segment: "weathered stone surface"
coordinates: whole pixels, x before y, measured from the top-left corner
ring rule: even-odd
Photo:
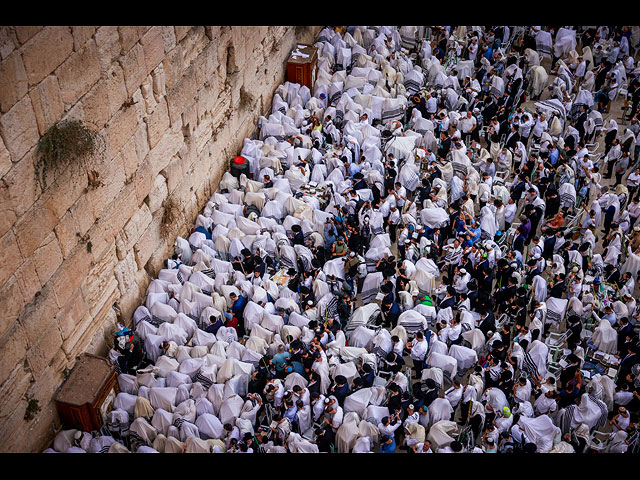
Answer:
[[[148,75],[147,78],[140,87],[143,99],[144,100],[145,112],[147,115],[152,113],[156,106],[157,102],[153,94],[153,90],[152,81],[151,75]]]
[[[28,81],[22,58],[18,52],[14,51],[11,55],[4,59],[0,63],[0,112],[6,112],[20,99],[28,92]]]
[[[156,105],[156,107],[152,114],[145,119],[147,124],[148,138],[148,143],[151,149],[157,144],[160,139],[170,128],[170,123],[168,106],[165,97]]]
[[[58,313],[55,318],[63,340],[65,340],[70,337],[75,330],[78,323],[88,314],[88,306],[81,293],[77,295],[73,295]]]
[[[127,295],[127,292],[133,289],[137,290],[137,286],[135,282],[135,274],[138,269],[135,259],[135,253],[130,250],[125,258],[119,262],[115,268],[114,272],[118,285],[119,292],[121,296]]]
[[[5,59],[16,49],[18,42],[15,32],[15,27],[11,26],[0,26],[0,59]]]
[[[104,76],[104,83],[107,93],[110,115],[113,115],[120,110],[127,99],[128,95],[125,82],[125,78],[123,68],[118,64],[113,64],[107,71]]]
[[[18,244],[24,257],[28,257],[40,246],[42,242],[53,229],[58,222],[58,218],[48,202],[49,198],[47,195],[39,198],[21,218],[15,223],[15,228]]]
[[[179,150],[182,146],[183,137],[180,119],[171,129],[166,131],[155,146],[149,151],[149,159],[151,163],[152,173],[154,175],[158,173],[167,166],[170,160]]]
[[[30,258],[25,260],[15,272],[15,276],[25,302],[28,303],[32,301],[37,293],[41,290],[42,284],[36,271],[34,260]]]
[[[146,203],[144,202],[119,233],[116,238],[116,247],[121,253],[117,254],[120,259],[124,259],[127,254],[131,251],[134,245],[150,224],[152,220],[152,215],[150,210]]]
[[[150,73],[154,68],[162,62],[165,52],[164,53],[163,26],[153,26],[141,37],[140,42],[144,50],[144,55],[146,67],[146,74]]]
[[[187,106],[193,103],[197,90],[197,86],[195,80],[195,68],[191,67],[184,71],[183,75],[175,87],[168,92],[167,97],[170,117],[172,125],[177,122],[179,118]]]
[[[54,232],[51,232],[44,240],[42,244],[33,254],[35,266],[40,282],[43,285],[47,283],[53,274],[62,263],[63,257],[57,238]]]
[[[27,356],[27,360],[35,377],[41,377],[52,359],[60,349],[63,342],[57,322],[52,318],[48,318],[49,324],[41,331],[41,335],[37,344],[28,351]]]
[[[41,26],[15,26],[15,32],[16,36],[20,44],[23,44],[33,37],[37,33],[44,28]]]
[[[163,41],[165,53],[169,52],[169,51],[175,47],[176,41],[175,30],[173,26],[162,26],[162,31]]]
[[[70,160],[69,164],[57,170],[54,184],[48,184],[47,193],[47,200],[51,210],[52,210],[57,218],[62,218],[70,207],[75,204],[88,186],[88,179],[87,170],[82,159],[76,158]]]
[[[89,274],[83,279],[83,291],[88,304],[90,313],[95,316],[96,312],[101,309],[104,303],[117,288],[117,280],[113,274],[117,261],[115,245],[112,245],[103,256],[101,260],[92,267]]]
[[[56,72],[60,87],[62,99],[65,104],[73,104],[81,98],[93,85],[101,76],[100,71],[98,49],[96,43],[92,40],[87,43],[82,49],[72,54],[59,68]]]
[[[27,345],[25,333],[19,325],[16,325],[0,338],[0,356],[3,360],[0,364],[0,385],[4,384],[7,379],[14,371],[22,369],[23,360],[27,351]]]
[[[77,51],[82,49],[86,43],[94,34],[97,28],[93,26],[72,26],[71,28],[74,41],[74,50]]]
[[[164,69],[164,64],[162,63],[151,72],[153,90],[153,94],[156,102],[160,102],[161,98],[166,95],[166,81]]]
[[[32,103],[38,127],[39,134],[42,135],[64,115],[64,106],[57,77],[53,75],[49,75],[34,88],[29,93]]]
[[[123,54],[127,53],[139,40],[138,29],[134,26],[119,26],[118,31],[120,39],[121,46]]]
[[[78,232],[80,237],[84,236],[95,222],[96,218],[91,207],[89,195],[82,195],[69,210],[72,215],[78,228]]]
[[[5,282],[22,263],[23,259],[18,246],[14,232],[10,229],[4,236],[0,238],[0,251],[2,251],[3,259],[0,263],[0,286],[4,284]]]
[[[0,308],[2,312],[0,316],[0,339],[8,330],[17,320],[26,303],[24,299],[20,284],[16,276],[14,275],[0,287]]]
[[[106,129],[107,157],[115,155],[121,150],[123,146],[132,136],[138,125],[137,121],[136,110],[130,106],[123,108],[116,113],[107,125]]]
[[[11,155],[12,161],[17,162],[36,144],[39,138],[38,128],[30,96],[26,95],[8,111],[0,117],[0,130],[6,146]]]
[[[131,216],[131,212],[136,210],[137,206],[137,199],[134,184],[128,184],[118,193],[116,198],[109,205],[99,220],[88,234],[94,239],[92,253],[95,262],[100,260],[106,248],[110,248],[114,245],[114,240],[124,227]]]
[[[11,224],[15,223],[15,219],[21,217],[34,203],[40,194],[40,187],[36,179],[36,172],[33,157],[30,155],[26,155],[5,174],[0,183],[0,210],[3,214],[0,218],[0,226],[4,224],[3,219],[8,220],[12,219]],[[2,231],[7,231],[3,227]]]
[[[157,211],[149,225],[140,237],[134,247],[138,269],[142,269],[145,265],[150,257],[157,248],[151,246],[156,244],[156,246],[162,242],[162,227],[161,222],[163,213],[163,209]]]
[[[121,45],[117,26],[100,26],[96,31],[95,36],[94,36],[98,50],[101,68],[103,73],[108,71],[112,65],[113,61],[121,54]]]
[[[73,294],[77,292],[85,276],[89,273],[92,257],[87,251],[85,243],[78,244],[67,260],[61,265],[53,279],[53,287],[58,301],[60,305],[65,305]]]
[[[142,46],[137,42],[122,58],[121,64],[123,68],[126,87],[128,96],[131,96],[139,87],[143,82],[146,77],[147,73],[145,61],[144,50]]]
[[[79,233],[79,229],[76,221],[70,210],[65,213],[54,230],[59,243],[62,254],[65,259],[67,258],[77,244],[81,235]]]
[[[172,89],[176,83],[180,80],[184,69],[184,57],[182,48],[180,44],[177,44],[172,50],[168,52],[163,61],[164,81],[167,91]]]
[[[148,196],[147,204],[152,214],[161,207],[164,200],[168,195],[168,192],[166,178],[162,174],[158,174],[155,179],[151,190]]]
[[[176,41],[179,42],[185,37],[190,29],[194,27],[191,26],[176,26],[175,29],[175,33]]]
[[[91,127],[98,131],[103,129],[109,120],[111,116],[109,98],[108,92],[106,86],[106,82],[101,81],[96,83],[86,95],[82,98],[82,105],[86,122],[91,124]]]
[[[43,331],[46,329],[53,320],[60,307],[54,290],[51,284],[48,284],[43,287],[38,295],[26,307],[24,311],[19,317],[18,322],[23,328],[29,348],[33,347],[38,343]]]
[[[22,55],[26,71],[30,84],[36,84],[56,69],[71,53],[73,49],[73,37],[68,27],[60,26],[46,26],[39,31],[24,45],[24,49]],[[19,39],[25,31],[17,26],[16,31]]]
[[[30,372],[24,369],[22,365],[12,365],[14,368],[5,382],[0,387],[0,422],[6,426],[6,420],[10,418],[14,412],[22,413],[23,418],[26,407],[26,402],[25,397],[31,385],[32,376]],[[3,433],[0,430],[1,438],[9,438],[1,434]]]
[[[11,156],[3,141],[0,136],[0,180],[11,169],[12,165]]]

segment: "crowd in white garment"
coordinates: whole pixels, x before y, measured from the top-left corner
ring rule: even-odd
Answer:
[[[175,240],[175,253],[153,280],[129,327],[116,332],[109,356],[118,373],[118,392],[99,432],[63,429],[46,452],[287,453],[628,452],[636,451],[640,404],[636,285],[640,264],[640,192],[637,47],[640,43],[640,27],[422,27],[352,26],[324,28],[314,44],[318,54],[317,74],[311,87],[286,81],[276,89],[270,113],[260,117],[257,138],[245,139],[238,163],[226,173],[187,237]],[[620,125],[616,120],[624,100],[628,105]]]

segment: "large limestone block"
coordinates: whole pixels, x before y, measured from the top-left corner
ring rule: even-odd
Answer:
[[[98,49],[95,41],[90,41],[82,49],[73,53],[56,71],[61,91],[62,100],[65,104],[72,105],[76,103],[95,83],[101,76],[99,61]]]
[[[57,238],[54,232],[51,232],[44,240],[41,246],[33,253],[33,257],[37,274],[42,285],[46,284],[54,273],[62,263],[63,257]]]
[[[26,71],[30,84],[34,85],[38,83],[62,64],[67,57],[72,53],[73,47],[73,37],[68,26],[45,26],[24,45],[22,55]],[[16,29],[17,34],[20,29]]]
[[[57,77],[53,75],[49,75],[34,88],[29,93],[32,103],[40,135],[44,134],[48,129],[63,117],[64,113],[64,106]]]
[[[38,126],[36,120],[30,96],[26,95],[7,112],[0,117],[0,130],[6,146],[11,155],[12,161],[17,162],[30,150],[35,146],[39,138]]]
[[[28,90],[28,81],[22,58],[18,52],[14,51],[12,54],[0,62],[0,112],[5,113],[26,94]]]

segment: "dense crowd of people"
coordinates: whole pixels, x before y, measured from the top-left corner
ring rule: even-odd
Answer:
[[[317,38],[318,68],[314,86],[285,82],[276,90],[270,115],[261,117],[257,139],[245,139],[239,162],[246,170],[226,172],[188,237],[176,239],[175,254],[148,287],[145,303],[136,310],[131,327],[116,332],[110,357],[117,369],[120,390],[101,432],[61,431],[48,451],[86,451],[276,453],[388,453],[635,452],[640,404],[636,285],[640,264],[640,147],[638,111],[637,27],[492,27],[326,27]],[[622,106],[623,126],[615,122]]]

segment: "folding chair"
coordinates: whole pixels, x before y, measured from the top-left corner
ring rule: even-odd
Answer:
[[[590,436],[589,442],[588,449],[598,452],[603,452],[606,448],[608,444],[611,437],[610,433],[594,430]]]

